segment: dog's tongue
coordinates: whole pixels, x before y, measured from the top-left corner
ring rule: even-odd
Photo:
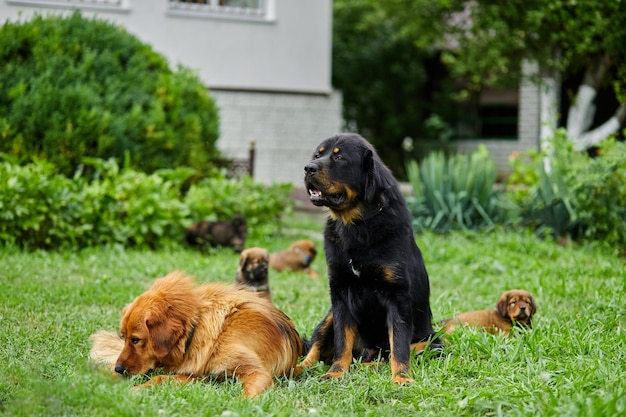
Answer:
[[[310,199],[314,200],[323,198],[322,197],[322,193],[320,192],[322,191],[309,189]]]

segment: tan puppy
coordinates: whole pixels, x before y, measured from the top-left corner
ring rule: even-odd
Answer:
[[[530,328],[532,325],[531,321],[532,317],[536,311],[536,306],[533,297],[529,292],[522,290],[511,290],[503,293],[498,302],[495,310],[483,310],[466,312],[458,314],[442,322],[446,333],[450,334],[459,326],[466,325],[480,327],[493,334],[500,332],[508,334],[513,326],[517,325]]]
[[[257,247],[252,247],[241,252],[239,266],[236,275],[236,282],[241,285],[255,292],[271,301],[271,295],[268,276],[269,252],[265,249]]]
[[[244,397],[252,397],[261,393],[273,384],[273,376],[290,375],[302,350],[302,341],[292,321],[270,302],[234,284],[215,283],[196,286],[192,278],[179,271],[175,271],[157,280],[152,287],[123,309],[121,324],[121,338],[110,332],[99,332],[91,336],[93,346],[89,357],[96,362],[103,363],[118,373],[125,375],[146,374],[160,367],[171,375],[157,375],[141,386],[155,385],[169,379],[173,379],[184,382],[209,376],[227,376],[237,378],[243,385]]]
[[[317,251],[314,242],[310,240],[298,240],[291,244],[289,248],[283,251],[272,253],[269,261],[270,267],[278,271],[288,270],[289,271],[303,271],[309,274],[312,278],[317,279],[318,275],[310,266],[316,257]]]

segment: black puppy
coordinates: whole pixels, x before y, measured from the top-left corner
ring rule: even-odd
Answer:
[[[202,252],[208,246],[231,246],[238,253],[243,250],[247,236],[247,227],[245,218],[240,215],[236,215],[229,221],[200,221],[190,226],[185,233],[185,239],[187,243],[193,246],[199,246]]]
[[[432,328],[429,298],[429,280],[420,250],[415,243],[410,214],[396,180],[369,143],[358,134],[341,134],[323,141],[314,153],[312,161],[305,166],[305,183],[313,204],[327,207],[329,216],[325,227],[324,246],[327,262],[331,303],[331,309],[314,331],[307,356],[296,370],[298,372],[318,361],[333,362],[325,376],[339,377],[348,369],[355,355],[368,360],[380,355],[390,360],[393,382],[400,384],[413,381],[409,376],[411,348],[421,352],[427,347],[441,349],[442,345]]]

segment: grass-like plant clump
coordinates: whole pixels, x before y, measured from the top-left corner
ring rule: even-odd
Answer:
[[[234,381],[162,386],[138,391],[130,389],[136,381],[111,376],[88,365],[89,335],[100,329],[117,330],[122,308],[160,276],[180,268],[204,281],[233,281],[239,257],[227,248],[204,256],[194,250],[181,248],[161,251],[106,249],[28,253],[9,247],[0,249],[4,271],[0,286],[0,360],[4,365],[0,386],[0,414],[14,416],[97,415],[102,416],[194,415],[219,416],[292,416],[296,415],[349,416],[412,415],[431,416],[614,416],[623,415],[626,409],[626,375],[622,365],[626,362],[626,269],[623,261],[601,246],[559,246],[530,234],[498,230],[488,234],[458,232],[442,235],[427,233],[416,236],[431,277],[431,301],[435,322],[461,311],[493,308],[502,290],[521,287],[533,293],[538,305],[533,329],[502,337],[464,328],[453,335],[439,359],[428,354],[412,359],[413,385],[392,385],[389,365],[357,366],[341,380],[322,379],[325,368],[321,363],[294,380],[281,379],[267,392],[252,400],[241,399],[241,386]],[[274,251],[285,248],[293,239],[311,237],[319,244],[320,255],[313,265],[320,273],[319,281],[302,274],[269,272],[274,302],[293,319],[301,334],[309,336],[329,307],[328,287],[320,236],[324,220],[317,218],[308,221],[296,216],[297,229],[286,229],[283,235],[271,237],[256,236],[247,243]]]

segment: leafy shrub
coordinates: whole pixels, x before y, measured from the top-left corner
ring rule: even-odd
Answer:
[[[178,188],[174,182],[166,180],[159,171],[149,175],[142,172],[129,169],[120,170],[118,164],[112,159],[107,161],[97,160],[88,160],[98,168],[99,179],[90,183],[86,190],[86,197],[91,203],[83,211],[83,220],[93,225],[93,233],[90,245],[97,245],[113,243],[120,243],[125,246],[156,247],[167,241],[180,240],[185,222],[189,214],[188,207],[180,201]],[[189,174],[187,169],[182,170]]]
[[[554,237],[579,234],[580,224],[576,219],[576,214],[574,208],[575,195],[568,181],[569,174],[577,170],[576,166],[582,162],[582,155],[574,153],[572,147],[568,142],[564,130],[559,130],[555,137],[549,140],[550,156],[545,152],[534,153],[530,165],[535,173],[535,183],[528,188],[528,192],[520,201],[522,208],[522,215],[525,224],[534,228],[540,236],[550,235]],[[520,164],[516,170],[525,170],[524,165]]]
[[[280,217],[293,209],[293,203],[289,196],[293,188],[292,184],[283,184],[277,183],[268,186],[254,181],[251,177],[244,177],[239,180],[229,179],[222,176],[203,179],[190,187],[184,200],[196,220],[228,220],[235,214],[240,214],[245,217],[252,235],[263,231],[265,224],[275,229],[276,225],[280,226]]]
[[[181,230],[188,215],[188,208],[178,199],[179,191],[174,185],[156,174],[151,175],[131,170],[120,172],[116,162],[93,160],[98,169],[102,170],[102,179],[90,181],[78,175],[71,179],[58,174],[50,163],[44,162],[29,164],[23,167],[6,163],[0,164],[0,181],[3,185],[0,201],[1,214],[0,237],[5,241],[22,247],[47,249],[69,247],[76,248],[109,244],[120,244],[124,246],[156,247],[172,239],[180,239]]]
[[[106,245],[119,245],[126,247],[156,248],[182,242],[183,230],[194,221],[204,218],[229,218],[235,213],[241,213],[247,217],[251,230],[266,230],[280,226],[280,216],[291,208],[288,195],[292,185],[275,185],[268,187],[255,182],[249,177],[240,182],[220,177],[204,180],[198,184],[193,184],[184,198],[180,188],[194,172],[190,169],[161,170],[148,174],[125,167],[121,169],[115,160],[85,159],[94,171],[93,178],[88,178],[80,171],[71,179],[59,174],[53,165],[46,161],[21,166],[7,162],[0,163],[0,240],[21,247],[33,249],[79,248]]]
[[[77,12],[68,17],[54,16],[36,16],[30,21],[17,23],[7,22],[0,28],[0,109],[0,151],[27,161],[43,157],[58,166],[61,173],[70,177],[84,157],[115,158],[121,163],[126,152],[130,152],[133,167],[149,172],[162,168],[185,166],[203,170],[209,160],[217,155],[218,119],[216,107],[206,88],[195,74],[184,68],[172,72],[166,59],[123,29],[101,20],[84,18]]]
[[[569,178],[574,192],[577,219],[584,225],[584,239],[602,241],[614,246],[619,247],[622,251],[626,250],[626,143],[609,139],[604,141],[599,151],[599,156],[592,159],[582,172]]]
[[[510,206],[506,204],[501,191],[495,187],[497,172],[486,148],[482,147],[468,155],[456,155],[449,157],[440,152],[433,152],[426,157],[419,166],[416,161],[410,161],[407,165],[407,174],[413,190],[413,196],[408,198],[408,204],[413,216],[414,227],[418,230],[429,229],[439,232],[447,232],[454,229],[473,229],[493,225],[508,219]]]
[[[534,150],[530,150],[526,152],[521,152],[517,151],[512,153],[509,157],[509,164],[513,171],[508,175],[505,182],[506,192],[509,199],[517,205],[521,205],[529,198],[530,188],[536,185],[539,180],[539,174],[533,162],[537,160],[538,155],[538,151]]]
[[[533,227],[541,234],[556,237],[569,237],[576,240],[601,241],[622,249],[626,247],[626,158],[626,144],[608,138],[600,145],[599,156],[591,158],[586,154],[574,152],[564,130],[559,130],[550,141],[550,151],[539,153],[532,161],[538,180],[522,204],[522,212],[527,224]]]
[[[77,205],[82,203],[79,197],[80,186],[67,178],[55,175],[55,169],[53,165],[45,162],[40,162],[23,167],[7,163],[0,164],[0,240],[11,243],[18,242],[25,245],[29,245],[33,242],[38,242],[37,246],[44,247],[52,247],[57,244],[56,237],[66,229],[68,239],[74,240],[84,232],[85,228],[82,224],[77,230],[67,230],[65,224],[74,224],[72,219],[76,212]],[[51,206],[56,206],[54,215],[50,216]]]

